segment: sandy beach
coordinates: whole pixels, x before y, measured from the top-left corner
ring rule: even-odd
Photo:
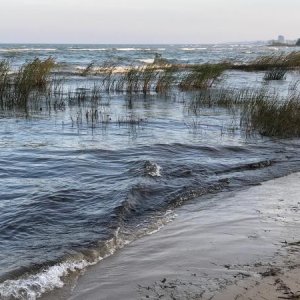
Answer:
[[[194,201],[176,211],[177,216],[175,220],[164,227],[160,231],[135,241],[94,267],[89,268],[86,273],[64,289],[45,297],[45,299],[156,299],[282,299],[298,299],[300,295],[300,258],[299,254],[300,244],[299,224],[300,192],[299,184],[300,174],[296,173],[288,176],[263,183],[238,192],[227,192]]]

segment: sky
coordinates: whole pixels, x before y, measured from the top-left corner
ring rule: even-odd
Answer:
[[[263,40],[275,39],[280,34],[289,39],[295,39],[300,38],[300,0],[0,0],[0,43],[90,43],[105,44],[109,43],[120,44],[134,44],[199,43],[214,43]]]

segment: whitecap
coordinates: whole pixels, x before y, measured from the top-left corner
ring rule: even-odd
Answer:
[[[193,51],[202,50],[206,50],[208,49],[204,47],[200,47],[194,48],[196,47],[192,48],[180,48],[180,50],[185,51]]]
[[[146,161],[144,165],[144,168],[146,175],[153,177],[161,177],[161,166],[160,166],[156,163],[150,161]]]
[[[153,64],[154,63],[154,59],[139,59],[139,61],[149,64]]]
[[[55,51],[58,49],[52,48],[2,48],[1,47],[0,52],[21,52],[38,51]]]
[[[72,51],[91,51],[89,52],[98,51],[106,51],[111,49],[108,48],[70,48],[67,50]]]

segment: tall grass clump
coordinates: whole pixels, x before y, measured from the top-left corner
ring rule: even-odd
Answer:
[[[273,80],[281,80],[285,79],[288,69],[284,67],[276,67],[278,68],[274,68],[267,71],[266,72],[264,76],[264,80],[268,81]]]
[[[246,71],[258,71],[281,70],[287,70],[296,69],[300,68],[300,51],[295,51],[288,54],[280,53],[282,54],[273,54],[269,55],[261,56],[252,61],[248,62],[244,64],[231,65],[231,69],[236,69]]]
[[[158,93],[163,93],[167,92],[171,88],[174,83],[176,79],[176,75],[175,75],[178,71],[178,67],[174,65],[170,65],[172,66],[164,66],[158,73],[155,90],[157,94]]]
[[[286,138],[293,137],[300,137],[300,94],[293,94],[283,101],[278,97],[273,98],[271,99],[266,97],[259,100],[255,101],[244,107],[244,111],[242,116],[241,123],[247,130],[256,131],[265,136]]]
[[[252,103],[256,102],[268,96],[268,91],[265,89],[255,89],[251,88],[241,89],[237,89],[225,87],[220,88],[204,90],[199,91],[191,100],[185,103],[185,108],[189,114],[197,116],[200,115],[203,108],[213,108],[211,109],[219,108],[226,109],[231,112],[235,112],[248,105]]]
[[[146,65],[141,71],[141,79],[142,91],[145,95],[150,92],[151,88],[151,85],[155,80],[157,76],[158,72],[157,67],[156,67],[152,65]]]
[[[85,77],[92,74],[94,66],[94,63],[93,62],[89,63],[81,72],[80,75],[84,77]]]
[[[10,68],[9,63],[7,60],[2,60],[4,61],[0,61],[0,100],[3,105],[3,102],[8,89],[10,88],[9,85],[9,72]]]
[[[114,90],[114,85],[117,80],[116,81],[116,76],[114,76],[114,75],[116,68],[115,64],[111,62],[107,62],[98,70],[103,73],[102,82],[103,89],[107,92],[110,92],[113,88]]]
[[[126,92],[130,94],[134,92],[136,92],[140,91],[140,86],[141,80],[140,82],[141,76],[141,72],[140,68],[132,67],[125,73],[125,77],[122,79],[120,80],[123,80],[126,87]]]
[[[205,64],[201,65],[197,65],[193,66],[192,67],[191,71],[186,73],[183,77],[179,84],[179,88],[182,90],[186,91],[190,90],[205,89],[211,87],[217,78],[225,71],[226,67],[222,64]]]
[[[22,102],[26,101],[29,97],[30,93],[36,90],[41,91],[45,91],[47,87],[49,82],[49,78],[51,70],[55,67],[54,59],[50,57],[45,60],[41,60],[37,58],[31,62],[24,64],[19,70],[14,80],[14,85],[16,100],[18,102]]]
[[[286,56],[286,61],[290,69],[291,68],[295,67],[299,68],[300,66],[300,51],[294,51],[290,53]]]

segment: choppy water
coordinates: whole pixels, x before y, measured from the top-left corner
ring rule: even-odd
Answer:
[[[162,55],[162,57],[176,63],[198,63],[227,61],[232,60],[237,61],[241,61],[254,59],[258,56],[264,55],[276,52],[291,52],[298,48],[288,47],[269,47],[262,43],[250,43],[248,44],[235,44],[183,45],[94,45],[86,44],[76,45],[68,44],[64,45],[48,44],[43,44],[39,45],[35,44],[0,44],[0,58],[11,59],[15,66],[19,66],[27,60],[31,60],[36,57],[45,58],[51,56],[55,58],[57,62],[62,64],[66,70],[74,70],[84,67],[91,62],[98,64],[105,62],[114,62],[118,65],[123,66],[141,64],[147,62],[152,62],[156,53]]]
[[[158,229],[162,225],[172,219],[176,206],[202,195],[245,186],[300,170],[299,155],[300,151],[299,140],[274,140],[257,136],[247,136],[238,126],[240,120],[223,108],[202,108],[200,115],[193,115],[187,109],[187,104],[193,95],[188,93],[171,94],[167,96],[151,95],[103,95],[98,108],[110,121],[92,125],[84,118],[79,122],[73,121],[81,114],[85,115],[87,108],[74,105],[55,110],[44,109],[27,113],[2,111],[0,117],[0,209],[0,295],[3,299],[10,298],[33,299],[52,289],[62,287],[67,273],[76,272],[99,261],[135,238]],[[0,45],[0,58],[10,58],[15,67],[30,59],[52,55],[69,70],[83,67],[91,61],[104,62],[112,59],[118,61],[121,66],[149,62],[158,52],[171,61],[192,63],[233,59],[247,60],[276,50],[262,45],[246,44],[242,45],[140,45]],[[262,74],[231,72],[223,81],[235,87],[253,86],[258,87],[262,85]],[[272,88],[285,92],[296,75],[290,75],[285,82],[272,84]],[[86,85],[88,80],[73,76],[70,85]],[[138,122],[122,122],[132,118]]]

